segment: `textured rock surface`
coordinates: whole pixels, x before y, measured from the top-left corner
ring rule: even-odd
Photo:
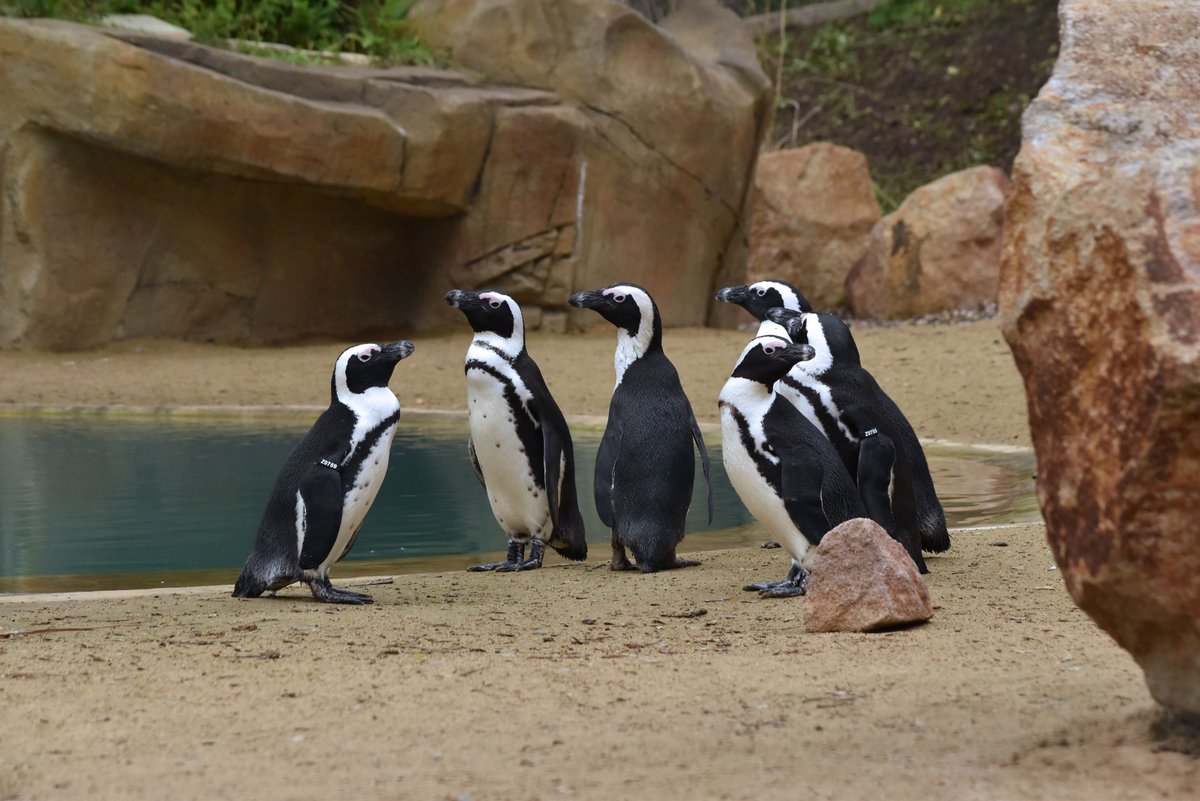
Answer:
[[[933,611],[925,581],[903,547],[889,536],[883,528],[869,519],[857,518],[843,523],[826,534],[817,547],[813,559],[807,593],[806,632],[864,632],[927,621],[932,617]]]
[[[857,318],[902,318],[975,307],[997,300],[1005,198],[1010,183],[1002,171],[991,167],[978,167],[946,176],[914,191],[896,211],[880,220],[871,231],[867,251],[851,270],[845,286],[849,306]]]
[[[516,71],[489,71],[490,83],[453,70],[304,68],[173,41],[55,22],[0,19],[0,289],[0,347],[84,348],[124,337],[158,335],[243,343],[283,342],[306,336],[364,337],[449,323],[441,295],[449,286],[498,287],[531,307],[531,318],[562,328],[569,292],[620,278],[644,283],[657,293],[669,324],[701,324],[709,314],[712,287],[745,267],[738,221],[753,160],[766,83],[749,49],[736,44],[739,23],[719,9],[681,10],[657,28],[622,4],[557,1],[502,4],[487,14],[444,19],[439,30],[472,41],[494,16],[538,9],[554,25],[507,29]],[[551,75],[573,74],[557,61],[578,47],[607,55],[574,73],[606,67],[590,87],[537,78],[522,65],[541,54]],[[709,139],[694,136],[707,117]],[[667,131],[671,113],[682,123]]]
[[[1005,333],[1026,384],[1032,433],[1038,458],[1039,495],[1052,548],[1072,598],[1140,662],[1153,696],[1165,705],[1200,715],[1200,371],[1200,7],[1190,0],[1064,0],[1060,11],[1063,27],[1061,55],[1052,78],[1024,117],[1024,143],[1014,168],[1000,301]]]
[[[816,308],[825,309],[844,305],[844,282],[852,266],[866,250],[868,234],[882,214],[875,197],[865,156],[857,151],[827,143],[816,143],[805,147],[762,154],[756,167],[747,276],[749,281],[776,277],[796,284]]]
[[[669,325],[736,320],[736,312],[711,301],[715,288],[744,280],[746,239],[742,224],[769,86],[757,63],[751,38],[731,12],[703,0],[682,1],[657,25],[624,4],[591,0],[419,0],[409,18],[431,45],[447,51],[455,62],[484,74],[489,80],[549,90],[575,104],[596,133],[574,154],[585,181],[576,233],[588,254],[576,262],[575,286],[596,288],[620,280],[638,280],[652,293]],[[577,324],[591,325],[596,315],[574,313]]]

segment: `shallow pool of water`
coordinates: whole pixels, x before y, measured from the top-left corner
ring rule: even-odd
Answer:
[[[310,421],[129,419],[98,417],[0,417],[0,592],[29,592],[231,583],[250,548],[263,507],[279,468]],[[388,476],[352,553],[335,569],[334,576],[462,568],[506,547],[466,455],[466,421],[403,421],[394,443]],[[931,450],[931,468],[952,527],[1037,519],[1030,454],[1001,455]],[[717,442],[711,443],[716,512],[711,526],[704,518],[703,485],[699,478],[688,522],[687,550],[748,545],[763,538],[724,476]],[[592,468],[601,432],[582,428],[574,432],[581,503],[594,556],[607,557],[608,532],[598,520],[591,500]]]

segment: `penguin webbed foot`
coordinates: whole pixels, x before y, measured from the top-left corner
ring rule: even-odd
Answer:
[[[471,566],[467,568],[469,572],[516,572],[541,567],[544,549],[540,544],[535,542],[531,558],[526,560],[524,556],[525,552],[525,543],[510,540],[505,561],[499,562],[487,563]]]
[[[524,545],[521,546],[519,559],[503,563],[496,568],[496,572],[517,572],[541,568],[543,563],[545,545],[534,539],[529,560],[524,558]]]
[[[309,582],[309,587],[315,599],[320,602],[353,605],[373,604],[373,599],[370,595],[334,587],[327,577],[323,579],[315,579]]]
[[[794,564],[785,579],[778,581],[757,582],[743,586],[745,591],[757,591],[762,598],[777,598],[803,596],[806,592],[809,576],[808,572]]]
[[[635,571],[638,569],[629,559],[623,544],[617,541],[614,534],[612,545],[612,555],[610,561],[610,569],[613,571]]]

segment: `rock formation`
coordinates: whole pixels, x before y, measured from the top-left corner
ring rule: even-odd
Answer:
[[[1052,549],[1072,598],[1139,661],[1153,697],[1169,707],[1200,715],[1200,397],[1200,38],[1200,7],[1190,0],[1064,0],[1061,6],[1062,45],[1054,75],[1024,116],[1023,145],[1014,168],[1014,189],[1009,202],[1000,303],[1005,333],[1025,382],[1038,467],[1039,494]]]
[[[1003,172],[993,167],[977,167],[945,176],[912,192],[896,211],[884,217],[872,228],[866,252],[851,270],[844,284],[849,305],[856,318],[902,318],[975,307],[997,300],[1005,199],[1009,183]]]
[[[747,266],[747,281],[776,277],[794,283],[819,310],[843,306],[845,277],[867,247],[867,236],[882,214],[875,197],[865,156],[857,151],[827,143],[816,144],[761,155],[756,168],[750,230],[750,253]]]
[[[442,48],[462,39],[472,55],[458,61],[484,77],[453,70],[299,67],[182,42],[45,20],[0,20],[0,347],[78,348],[127,337],[167,336],[250,344],[326,335],[345,339],[429,328],[448,320],[440,295],[450,286],[491,287],[515,294],[544,326],[563,328],[570,291],[619,279],[647,284],[671,324],[702,324],[710,314],[712,288],[740,280],[746,245],[740,227],[768,86],[735,16],[707,2],[684,3],[657,27],[628,7],[609,0],[448,2],[429,33]]]
[[[867,518],[856,518],[842,523],[824,536],[815,551],[807,593],[805,630],[811,632],[867,632],[927,621],[932,617],[933,611],[925,582],[903,546],[890,537],[882,527]]]

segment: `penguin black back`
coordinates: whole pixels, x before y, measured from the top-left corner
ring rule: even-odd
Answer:
[[[616,378],[606,429],[597,457],[594,491],[599,517],[612,531],[612,569],[629,569],[625,548],[629,548],[639,569],[648,572],[691,564],[676,558],[676,545],[682,540],[695,477],[694,445],[699,449],[705,478],[709,479],[710,467],[703,439],[676,370],[662,349],[662,325],[657,306],[647,291],[633,284],[617,284],[600,291],[578,292],[569,299],[573,306],[593,309],[619,329],[614,362]],[[710,482],[708,494],[709,520],[712,515],[712,491]]]

